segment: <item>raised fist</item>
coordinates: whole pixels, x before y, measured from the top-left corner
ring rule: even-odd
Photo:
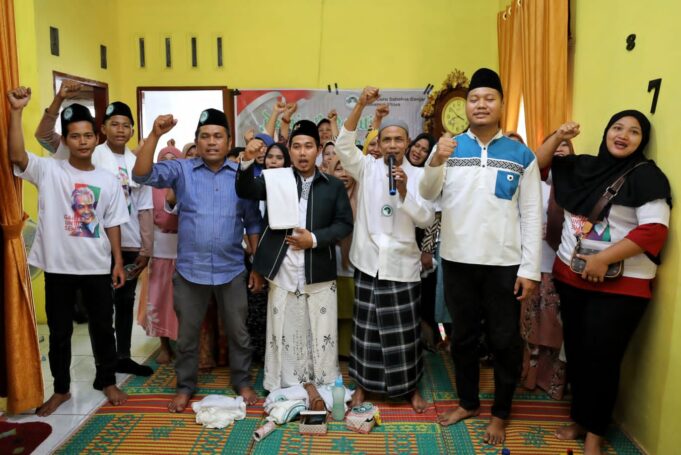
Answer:
[[[371,104],[380,98],[379,88],[367,86],[363,90],[360,96],[359,101],[360,104],[365,106]]]
[[[57,95],[63,99],[67,99],[74,98],[80,91],[83,85],[75,81],[69,80],[63,80]]]
[[[381,104],[376,108],[375,115],[377,118],[382,119],[388,115],[389,115],[389,105],[387,104]]]
[[[20,110],[24,108],[28,103],[30,99],[31,95],[31,89],[26,87],[21,86],[12,90],[10,90],[7,94],[8,101],[12,110]]]
[[[579,135],[580,131],[580,126],[577,122],[569,121],[560,126],[556,132],[557,137],[562,141],[565,140],[569,140]]]
[[[255,134],[255,129],[253,128],[251,128],[245,132],[244,135],[244,142],[248,143],[249,142],[254,138]]]
[[[272,111],[275,116],[279,116],[280,115],[286,111],[287,105],[284,101],[282,96],[273,106],[273,111]]]
[[[297,102],[292,102],[294,103],[287,103],[283,118],[284,118],[289,121],[290,121],[292,116],[297,110]]]
[[[172,114],[167,114],[158,116],[154,122],[153,127],[153,132],[159,137],[164,134],[171,130],[177,123],[177,119],[173,118]]]
[[[337,111],[334,109],[333,109],[327,114],[327,117],[331,122],[335,122],[337,118]]]
[[[262,147],[262,142],[258,140],[250,140],[246,146],[245,150],[243,151],[242,160],[247,161],[254,160],[259,154]]]
[[[450,157],[457,145],[457,141],[454,139],[450,133],[445,133],[439,140],[437,144],[436,155],[432,159],[430,165],[436,167],[441,165],[445,163],[448,158]]]

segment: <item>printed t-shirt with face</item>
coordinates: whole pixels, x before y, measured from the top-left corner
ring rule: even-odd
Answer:
[[[90,275],[109,274],[111,267],[111,245],[104,229],[125,224],[129,219],[124,196],[118,181],[111,173],[101,170],[83,171],[75,168],[66,160],[39,157],[30,153],[27,168],[22,172],[15,166],[14,171],[15,175],[34,184],[39,189],[39,205],[38,228],[28,259],[30,264],[51,273],[79,275]]]
[[[153,203],[152,188],[148,186],[142,185],[134,188],[130,186],[131,176],[130,178],[131,169],[127,169],[126,161],[124,155],[111,152],[114,156],[118,164],[118,172],[117,176],[121,187],[124,193],[130,219],[128,222],[121,226],[122,247],[139,249],[141,245],[140,227],[138,213],[140,210],[153,209]]]

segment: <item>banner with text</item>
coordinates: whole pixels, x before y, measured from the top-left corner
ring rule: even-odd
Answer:
[[[256,133],[263,131],[271,115],[274,104],[283,98],[286,103],[298,102],[297,110],[292,118],[292,124],[301,119],[309,119],[316,123],[323,118],[332,110],[336,109],[339,129],[356,104],[362,90],[339,90],[338,94],[324,90],[284,89],[262,89],[258,90],[240,90],[240,95],[235,97],[236,129],[236,145],[243,145],[243,135],[250,129],[254,129]],[[422,90],[410,90],[381,90],[381,97],[377,102],[365,108],[358,126],[357,141],[362,141],[371,125],[376,106],[380,104],[389,104],[390,116],[401,119],[408,124],[411,138],[422,132],[423,122],[421,110],[427,98]],[[277,126],[275,131],[279,131],[279,120]]]

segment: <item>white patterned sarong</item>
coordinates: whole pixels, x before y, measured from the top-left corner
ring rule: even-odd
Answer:
[[[310,382],[318,385],[333,382],[340,373],[338,362],[337,331],[337,294],[335,281],[305,285],[305,293],[295,293],[287,291],[270,282],[267,312],[267,337],[264,372],[264,388],[269,391]]]

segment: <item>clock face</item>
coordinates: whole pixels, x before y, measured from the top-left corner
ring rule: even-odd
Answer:
[[[468,122],[466,118],[465,110],[466,100],[460,97],[453,97],[447,102],[442,111],[442,124],[445,130],[454,135],[462,133],[468,126]]]

